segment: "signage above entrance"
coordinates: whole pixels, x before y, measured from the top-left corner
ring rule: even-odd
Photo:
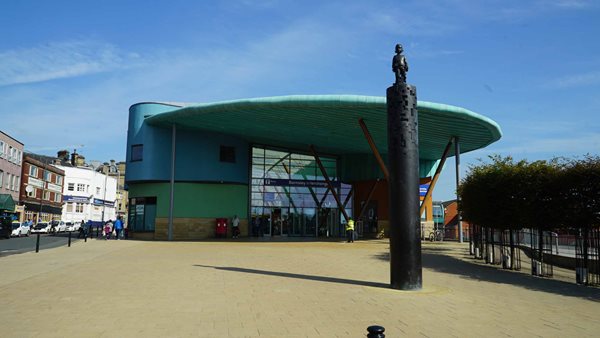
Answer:
[[[420,197],[424,197],[426,195],[427,191],[429,188],[430,184],[429,183],[427,184],[421,184],[420,187]]]
[[[265,178],[264,183],[265,186],[279,186],[302,187],[311,187],[324,188],[328,188],[328,185],[326,181],[305,180],[287,179]],[[340,181],[332,181],[331,184],[334,188],[340,188]]]

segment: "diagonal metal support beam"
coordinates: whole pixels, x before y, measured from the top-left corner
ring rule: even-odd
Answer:
[[[318,198],[312,187],[308,187],[310,193],[315,203],[316,204],[320,206]],[[291,176],[291,171],[288,166],[284,163],[282,164],[289,176],[290,174]],[[306,181],[306,175],[302,174],[302,176]]]
[[[422,215],[426,205],[426,203],[431,197],[433,190],[441,172],[446,160],[451,148],[453,141],[452,137],[448,142],[447,146],[445,148],[440,162],[433,177],[431,184],[429,186],[420,208],[419,215]]]
[[[325,192],[322,198],[318,204],[318,207],[321,208],[323,203],[324,203],[325,199],[326,199],[329,192],[329,187],[328,187]]]
[[[360,213],[357,219],[362,219],[362,217],[367,208],[369,203],[371,200],[375,190],[380,180],[378,178],[373,184],[370,190],[366,201],[365,202],[365,203],[361,209]]]
[[[349,217],[340,201],[339,197],[331,183],[331,181],[313,145],[310,145],[310,149],[320,169],[322,174],[325,179],[328,186],[336,202],[346,221],[347,223],[349,219]]]
[[[379,165],[379,166],[383,173],[386,180],[387,181],[389,182],[389,172],[378,150],[368,129],[363,119],[361,117],[358,121],[368,142],[375,157]]]
[[[280,159],[275,163],[268,169],[265,172],[265,174],[270,171],[274,168],[280,163],[281,163],[287,158],[291,155],[289,153]],[[285,163],[282,164],[285,166]]]
[[[348,202],[352,196],[354,191],[354,187],[352,187],[349,192],[343,204],[345,210],[346,207]]]

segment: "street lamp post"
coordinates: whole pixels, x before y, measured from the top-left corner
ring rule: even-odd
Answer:
[[[102,217],[102,222],[106,221],[104,220],[106,204],[105,205],[107,186],[107,179],[110,172],[110,168],[114,167],[117,173],[117,186],[116,193],[118,193],[119,188],[120,172],[118,168],[118,166],[112,164],[109,166],[109,170],[105,173],[104,192],[102,203],[103,204]]]
[[[40,205],[38,215],[37,223],[41,222],[40,221],[43,207],[43,203],[45,191],[45,188],[46,184],[44,176],[45,176],[45,166],[43,163],[42,168],[42,179],[41,177],[42,185],[42,193],[40,199]]]

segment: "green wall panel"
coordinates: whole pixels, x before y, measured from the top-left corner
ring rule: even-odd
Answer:
[[[190,183],[176,183],[175,188],[174,211],[174,217],[204,218],[231,217],[237,214],[240,218],[244,218],[247,214],[248,200],[248,186],[244,185],[220,184]],[[169,209],[169,200],[170,194],[169,183],[146,183],[142,184],[129,184],[129,197],[150,197],[155,196],[157,199],[157,217],[168,217]]]

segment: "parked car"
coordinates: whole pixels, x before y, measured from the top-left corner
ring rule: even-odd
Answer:
[[[66,222],[66,231],[71,232],[79,231],[80,227],[81,227],[80,222]]]
[[[31,228],[27,222],[13,222],[12,225],[12,231],[11,236],[19,237],[23,235],[25,236],[29,236],[31,232]]]
[[[47,222],[40,222],[36,224],[31,231],[31,233],[49,233],[50,231],[50,224]]]
[[[67,231],[66,226],[66,222],[62,221],[57,221],[55,220],[50,222],[51,230],[54,233],[66,232]]]

